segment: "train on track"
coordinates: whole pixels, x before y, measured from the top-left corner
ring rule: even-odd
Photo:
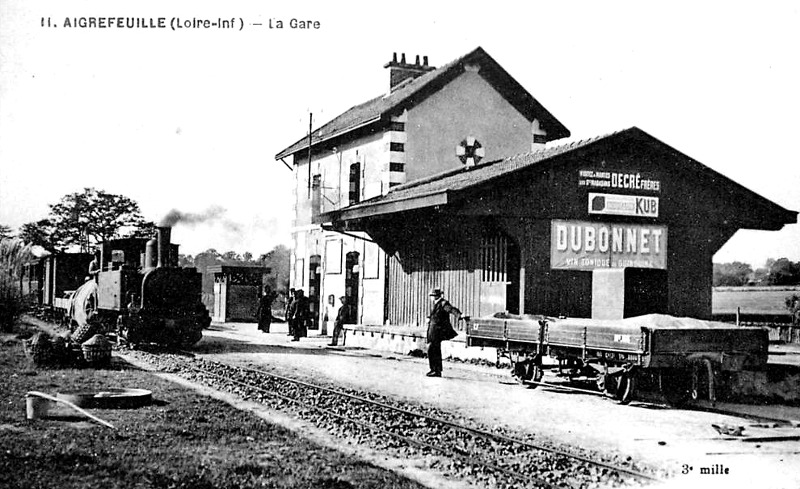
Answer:
[[[94,256],[86,253],[59,253],[34,261],[27,267],[21,286],[24,293],[52,317],[70,324],[73,338],[79,342],[96,333],[115,333],[119,339],[134,345],[152,343],[168,346],[189,347],[202,339],[202,330],[208,327],[211,321],[208,311],[202,302],[202,276],[196,269],[178,267],[178,244],[171,244],[171,227],[159,227],[155,238],[126,238],[109,240],[103,243],[99,251],[97,272],[90,275],[89,268]]]
[[[572,379],[592,379],[601,391],[623,403],[629,403],[633,398],[639,384],[643,382],[655,387],[670,404],[679,405],[691,399],[715,401],[723,378],[733,372],[763,367],[767,363],[769,339],[767,330],[763,328],[738,326],[724,323],[654,314],[615,320],[565,318],[499,313],[492,316],[468,319],[466,331],[468,346],[484,346],[497,348],[498,356],[508,357],[511,362],[513,375],[520,381],[536,386],[543,376],[543,362],[548,356],[558,361],[559,373]]]

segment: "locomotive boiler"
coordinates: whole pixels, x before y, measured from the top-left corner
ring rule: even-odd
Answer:
[[[130,238],[110,240],[103,243],[100,255],[100,269],[95,278],[91,278],[75,293],[70,313],[78,328],[73,334],[81,335],[92,329],[115,331],[120,339],[134,345],[145,343],[154,343],[167,346],[188,347],[198,342],[202,337],[202,330],[208,327],[211,321],[207,310],[201,301],[201,276],[195,268],[179,268],[178,263],[178,245],[171,244],[171,227],[158,227],[156,238]]]

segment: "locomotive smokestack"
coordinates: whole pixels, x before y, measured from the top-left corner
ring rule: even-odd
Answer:
[[[170,255],[171,227],[165,226],[159,226],[157,229],[158,251],[158,256],[157,267],[167,267],[171,266]]]

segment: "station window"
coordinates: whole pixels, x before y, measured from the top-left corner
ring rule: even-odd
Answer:
[[[350,165],[349,180],[349,204],[352,205],[360,201],[361,166],[358,162]]]
[[[481,258],[482,282],[506,282],[507,268],[507,237],[500,235],[494,236],[483,236],[481,244]]]

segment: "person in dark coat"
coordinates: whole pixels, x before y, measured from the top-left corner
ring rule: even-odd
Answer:
[[[256,316],[258,321],[258,329],[265,333],[269,333],[272,319],[272,305],[277,295],[267,286],[265,286],[263,294],[259,300],[258,308],[256,312]]]
[[[286,302],[285,316],[284,316],[287,323],[288,329],[288,336],[294,336],[293,326],[293,322],[292,318],[294,311],[293,304],[296,290],[294,288],[290,288],[288,294]]]
[[[337,346],[338,342],[338,338],[342,331],[344,324],[353,324],[355,320],[352,307],[348,304],[346,296],[340,296],[341,305],[342,304],[338,310],[337,316],[334,323],[334,327],[332,335],[332,340],[329,346]]]
[[[293,339],[290,341],[299,341],[299,337],[307,337],[307,323],[310,318],[310,308],[308,299],[304,295],[304,291],[298,288],[295,292],[295,298],[292,305],[293,310],[291,314],[293,325]]]
[[[442,363],[441,342],[454,338],[457,334],[453,328],[450,319],[451,314],[456,315],[460,321],[461,311],[445,300],[441,289],[435,288],[429,294],[433,303],[429,317],[427,335],[428,351],[428,355],[430,370],[426,375],[429,377],[441,377],[442,369]]]

